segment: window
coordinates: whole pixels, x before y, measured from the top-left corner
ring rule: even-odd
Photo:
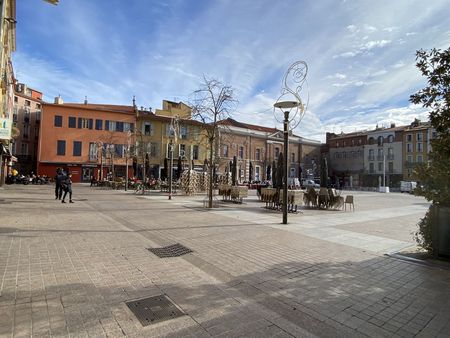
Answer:
[[[377,154],[377,159],[379,160],[383,160],[384,152],[382,148],[380,149],[378,149]]]
[[[422,143],[418,143],[416,144],[417,150],[417,152],[422,152],[423,150],[423,144]]]
[[[373,162],[374,158],[374,149],[369,149],[369,160],[372,160]]]
[[[188,130],[187,126],[181,126],[180,129],[180,135],[181,139],[187,139],[187,134]]]
[[[28,144],[26,143],[22,143],[21,146],[21,155],[26,156],[28,155]]]
[[[389,160],[393,160],[394,158],[393,148],[388,148],[388,158]]]
[[[166,124],[166,135],[170,137],[174,137],[175,135],[175,129],[173,125],[171,124]]]
[[[116,123],[117,122],[113,121],[106,120],[105,123],[105,130],[112,131],[116,131]]]
[[[336,147],[339,147],[339,142],[336,142]]]
[[[179,156],[181,157],[185,157],[186,155],[186,145],[184,144],[180,144],[179,147]]]
[[[56,115],[54,117],[54,126],[57,127],[62,127],[62,116]]]
[[[83,118],[78,118],[78,129],[93,129],[93,119]]]
[[[25,108],[24,113],[24,123],[29,123],[30,121],[30,112],[29,108]]]
[[[423,156],[421,155],[417,155],[417,161],[418,163],[422,163],[423,161]]]
[[[116,144],[115,146],[114,144],[114,148],[115,156],[120,158],[123,157],[124,153],[124,146],[121,144]]]
[[[375,144],[374,143],[374,138],[372,137],[371,136],[368,140],[369,145]]]
[[[388,138],[388,143],[393,143],[394,141],[394,136],[393,135],[389,135]]]
[[[144,135],[148,135],[151,136],[153,134],[152,125],[150,122],[144,122],[143,129],[143,133]]]
[[[96,161],[98,157],[98,147],[96,143],[92,142],[90,142],[89,145],[89,160],[92,161]]]
[[[407,143],[406,147],[407,145],[407,153],[411,153],[412,151],[412,144],[411,143]]]
[[[193,152],[192,156],[193,160],[198,160],[199,158],[199,147],[198,145],[194,145],[193,148]]]
[[[359,146],[360,145],[362,144],[362,140],[360,138],[358,141]]]
[[[96,119],[95,122],[95,129],[98,130],[102,130],[103,128],[103,120],[100,119]]]
[[[412,158],[412,155],[408,155],[407,157],[407,161],[410,165],[413,161]]]
[[[122,122],[116,122],[116,131],[121,132],[125,131],[124,130],[124,123]]]
[[[258,162],[261,158],[260,157],[261,149],[257,148],[255,151],[255,158]]]
[[[379,172],[383,171],[383,162],[379,162],[378,165],[378,170]]]
[[[17,103],[18,103],[18,97],[16,96],[14,96],[14,102]]]
[[[407,134],[407,142],[412,142],[412,134]]]
[[[422,137],[422,132],[419,132],[416,134],[417,142],[422,142],[423,138]]]
[[[432,133],[432,138],[435,139],[437,138],[437,133],[438,132],[434,131]]]
[[[394,166],[393,162],[388,162],[388,171],[389,173],[393,173],[394,171]]]
[[[342,154],[343,159],[346,159],[347,158],[347,154],[348,153],[344,152]]]
[[[122,131],[127,132],[133,132],[134,128],[132,123],[124,122],[124,130]]]
[[[355,141],[353,138],[351,141],[351,145],[354,146],[355,146]]]
[[[28,138],[29,136],[29,131],[30,127],[29,129],[30,125],[28,124],[24,124],[23,127],[23,138]]]
[[[68,117],[68,127],[71,128],[76,128],[76,117],[70,117],[72,116]]]
[[[280,151],[279,147],[275,147],[275,152],[274,156],[275,154],[275,159],[277,159],[280,153]]]
[[[295,153],[291,153],[291,162],[295,162]]]
[[[228,145],[224,145],[223,148],[223,157],[228,158]]]
[[[29,100],[25,100],[25,105],[26,107],[30,107],[31,106],[31,102]]]
[[[65,155],[66,141],[64,140],[58,140],[57,143],[57,155],[63,156]]]
[[[159,143],[153,142],[150,143],[150,147],[149,156],[152,157],[159,157]]]
[[[238,155],[240,159],[243,159],[244,157],[244,148],[243,146],[239,146],[239,150]]]
[[[41,109],[41,105],[38,103],[36,103],[35,107],[38,111],[39,110]]]
[[[384,139],[383,138],[382,136],[379,136],[377,140],[378,146],[382,146],[383,144]]]
[[[374,163],[372,162],[370,163],[369,164],[369,173],[374,173]]]
[[[74,141],[73,144],[73,156],[81,156],[82,150],[82,142],[80,141]]]

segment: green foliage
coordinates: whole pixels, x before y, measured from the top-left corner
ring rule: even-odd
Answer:
[[[430,108],[429,116],[432,127],[438,132],[438,138],[432,141],[432,152],[430,155],[430,163],[419,166],[416,170],[416,174],[422,186],[416,189],[416,194],[423,196],[428,200],[438,205],[446,206],[450,206],[450,93],[450,46],[447,50],[433,49],[429,52],[422,50],[417,51],[416,55],[417,65],[423,76],[427,77],[428,86],[420,90],[410,97],[410,101],[415,104],[422,104],[423,107]]]
[[[427,251],[427,252],[431,254],[433,253],[432,238],[432,213],[431,206],[423,218],[422,217],[418,223],[419,228],[414,234],[414,238],[420,247]]]

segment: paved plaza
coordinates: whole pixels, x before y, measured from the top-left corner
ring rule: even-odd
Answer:
[[[342,192],[355,195],[355,212],[303,209],[301,214],[289,214],[289,224],[281,225],[281,212],[264,209],[252,191],[244,204],[221,203],[221,207],[209,210],[203,208],[204,195],[175,197],[170,202],[165,194],[156,191],[143,196],[129,192],[91,188],[85,185],[74,185],[74,204],[62,204],[54,198],[53,185],[35,186],[13,185],[0,190],[0,337],[211,337],[450,337],[450,269],[400,259],[386,255],[414,246],[413,235],[418,221],[430,205],[422,198],[399,193],[383,194],[372,192]],[[165,294],[185,315],[143,327],[125,302]],[[194,252],[179,257],[160,258],[146,249],[176,244],[181,244]]]

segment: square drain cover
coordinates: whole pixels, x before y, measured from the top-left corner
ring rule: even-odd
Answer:
[[[193,252],[192,250],[178,243],[176,244],[159,248],[149,248],[148,250],[152,252],[154,254],[161,258],[172,257],[177,257]]]
[[[152,297],[128,302],[126,304],[143,326],[147,326],[155,323],[179,317],[184,315],[182,311],[177,308],[167,297],[162,295]]]

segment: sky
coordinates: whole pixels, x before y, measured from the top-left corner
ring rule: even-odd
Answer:
[[[135,94],[137,106],[161,108],[162,100],[190,102],[193,92],[201,87],[204,77],[216,79],[233,88],[238,104],[231,116],[239,121],[282,129],[281,112],[272,108],[279,97],[284,75],[290,65],[300,60],[308,64],[307,83],[302,89],[302,98],[308,105],[301,122],[293,131],[303,137],[324,141],[326,132],[350,132],[384,126],[409,124],[416,118],[427,121],[428,111],[409,102],[409,96],[427,84],[415,65],[416,50],[436,48],[447,49],[450,45],[450,9],[448,0],[346,0],[283,0],[279,1],[267,0],[61,0],[57,6],[39,0],[19,0],[17,4],[17,49],[13,56],[14,71],[18,81],[44,93],[44,101],[51,102],[60,94],[64,102],[83,102],[86,95],[89,103],[120,104],[130,105]]]

